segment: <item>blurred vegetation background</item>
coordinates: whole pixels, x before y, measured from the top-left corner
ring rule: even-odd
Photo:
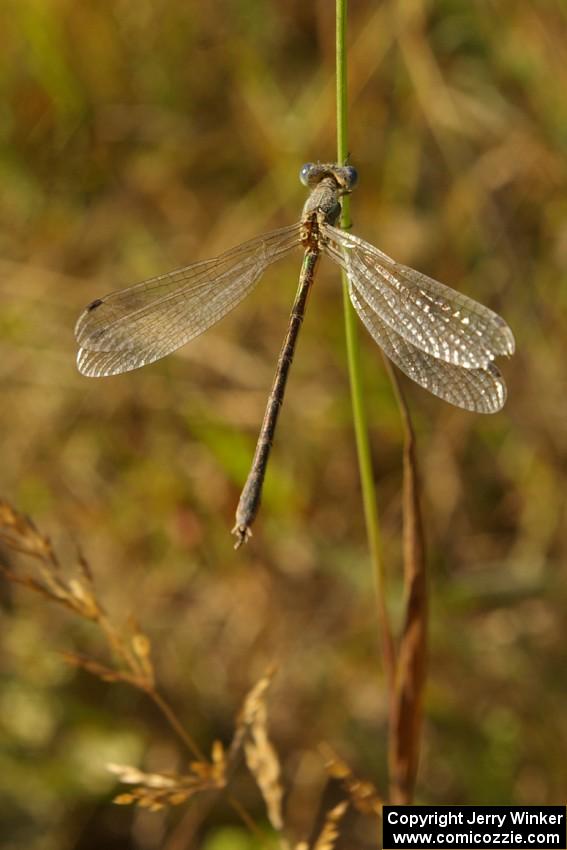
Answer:
[[[0,39],[0,355],[2,468],[0,492],[50,533],[64,559],[73,560],[77,541],[93,566],[99,591],[116,617],[136,616],[150,636],[161,686],[205,751],[216,737],[228,741],[241,699],[271,660],[280,665],[270,705],[271,732],[283,762],[290,825],[306,837],[330,793],[316,745],[325,739],[363,776],[385,789],[386,708],[351,420],[337,269],[324,267],[313,293],[292,374],[255,535],[247,547],[234,554],[229,533],[241,485],[246,477],[296,283],[300,256],[271,268],[253,295],[223,322],[174,356],[128,376],[89,381],[75,371],[74,321],[85,304],[112,289],[214,254],[270,228],[297,221],[305,193],[296,176],[303,161],[334,159],[334,5],[328,0],[185,0],[3,0]],[[503,367],[510,391],[504,412],[486,419],[452,408],[405,381],[418,433],[430,570],[431,624],[430,667],[418,803],[557,804],[566,796],[567,598],[565,483],[567,464],[567,6],[564,2],[413,0],[351,0],[350,53],[351,157],[361,174],[352,205],[355,231],[398,259],[462,290],[503,314],[516,334],[518,353]],[[68,668],[58,651],[101,652],[97,633],[17,587],[3,586],[0,710],[0,818],[3,847],[20,850],[202,847],[213,850],[256,846],[230,810],[217,805],[189,845],[187,809],[155,814],[110,805],[116,786],[105,762],[135,763],[150,769],[182,768],[186,758],[153,707],[137,693]],[[361,327],[365,381],[392,609],[401,612],[401,430],[398,412],[376,346]],[[351,815],[344,847],[373,847],[373,825]],[[243,776],[238,794],[259,821],[264,809],[256,787]]]

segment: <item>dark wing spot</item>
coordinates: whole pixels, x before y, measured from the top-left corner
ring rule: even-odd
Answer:
[[[86,312],[90,312],[97,308],[103,303],[103,299],[96,299],[86,307]]]

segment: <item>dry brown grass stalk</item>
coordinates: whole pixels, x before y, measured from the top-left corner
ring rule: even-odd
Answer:
[[[423,702],[427,663],[427,594],[425,541],[419,493],[419,482],[415,435],[408,407],[394,370],[387,361],[387,365],[402,416],[404,435],[404,455],[403,470],[404,482],[403,505],[404,529],[403,547],[404,564],[405,619],[397,657],[396,674],[390,721],[389,748],[390,797],[393,804],[408,804],[412,802],[418,768],[421,737]]]
[[[136,804],[155,812],[167,806],[180,805],[199,792],[222,789],[226,786],[226,762],[224,750],[220,742],[214,742],[210,761],[191,763],[189,774],[180,774],[172,772],[162,773],[146,773],[134,767],[124,765],[108,764],[108,769],[124,783],[137,786],[129,792],[123,793],[114,798],[114,802],[120,805]]]
[[[323,827],[319,836],[313,846],[313,850],[332,850],[335,846],[339,833],[340,822],[347,811],[348,806],[348,802],[344,801],[337,805],[327,813]]]
[[[281,782],[281,768],[277,753],[269,738],[267,725],[268,719],[266,697],[275,671],[273,667],[259,681],[246,698],[238,722],[236,734],[242,741],[247,766],[255,779],[264,799],[269,820],[276,832],[281,833],[284,825],[282,809],[283,789]]]
[[[144,774],[136,768],[124,767],[120,776],[145,778],[140,787],[117,799],[121,803],[134,803],[154,809],[163,807],[166,803],[178,804],[201,791],[225,787],[226,765],[223,750],[219,743],[214,744],[211,759],[207,760],[194,740],[156,685],[155,673],[151,658],[151,641],[132,618],[121,628],[110,618],[97,594],[91,569],[85,558],[79,552],[74,577],[65,578],[57,556],[49,538],[40,532],[30,518],[17,511],[6,501],[0,500],[0,542],[12,551],[34,559],[39,576],[28,573],[21,574],[5,564],[0,566],[8,580],[34,592],[97,626],[107,645],[110,660],[106,662],[74,652],[64,652],[63,656],[69,663],[94,675],[104,681],[127,684],[146,693],[159,709],[175,733],[195,758],[187,775],[161,775],[161,785],[156,779],[157,774]]]
[[[357,778],[347,763],[340,758],[327,743],[320,747],[321,753],[325,761],[325,768],[329,776],[339,781],[354,808],[362,814],[369,816],[375,816],[381,819],[384,802],[374,785],[370,781]]]
[[[107,613],[97,594],[91,569],[85,558],[79,552],[73,577],[66,578],[50,539],[39,531],[31,519],[17,511],[7,502],[0,500],[0,541],[10,550],[33,559],[38,575],[17,572],[3,563],[1,568],[8,580],[30,590],[97,626],[109,650],[109,661],[104,661],[74,652],[63,652],[67,662],[105,681],[126,684],[146,693],[159,709],[173,730],[195,757],[186,772],[145,772],[134,766],[109,764],[108,768],[124,784],[132,787],[116,796],[114,802],[120,805],[136,805],[154,812],[169,806],[178,806],[208,791],[201,812],[203,817],[222,792],[226,793],[227,801],[265,847],[273,846],[273,840],[264,834],[243,807],[228,791],[229,782],[243,756],[264,800],[269,821],[275,831],[280,850],[309,850],[308,844],[292,842],[286,835],[282,803],[284,795],[279,757],[268,735],[267,695],[275,673],[275,666],[270,667],[251,689],[245,698],[237,719],[233,738],[227,750],[218,741],[213,744],[210,758],[205,757],[156,685],[156,677],[151,658],[151,641],[133,619],[119,628]],[[333,850],[338,835],[339,823],[348,807],[346,801],[328,812],[321,832],[310,850]],[[357,781],[345,766],[342,770],[341,778],[354,806],[366,814],[373,812],[368,787]],[[340,770],[336,757],[334,771]]]

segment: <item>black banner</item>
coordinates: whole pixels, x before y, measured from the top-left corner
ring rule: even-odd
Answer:
[[[442,848],[488,850],[501,847],[516,848],[540,848],[544,850],[567,850],[566,810],[563,806],[383,806],[383,850],[401,849],[426,850],[430,848]]]

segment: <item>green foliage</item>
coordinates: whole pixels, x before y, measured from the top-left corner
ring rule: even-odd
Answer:
[[[203,850],[260,850],[261,846],[246,830],[232,827],[226,827],[215,830],[213,834],[204,841]]]

